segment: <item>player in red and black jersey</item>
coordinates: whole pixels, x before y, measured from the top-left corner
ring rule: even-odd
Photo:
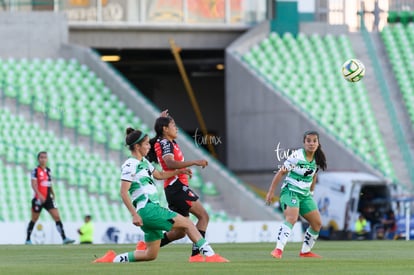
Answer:
[[[154,161],[160,163],[164,171],[169,171],[186,168],[192,166],[199,166],[203,168],[207,166],[208,162],[205,159],[185,161],[183,154],[175,140],[178,135],[178,130],[172,117],[168,116],[167,110],[156,120],[154,128],[157,136],[151,140],[152,147],[150,153],[147,157],[150,161]],[[180,175],[166,179],[164,182],[164,189],[167,201],[170,209],[186,217],[191,213],[197,217],[198,221],[196,227],[204,238],[208,223],[209,217],[205,209],[200,202],[196,193],[189,188],[187,175],[180,174]],[[175,240],[183,238],[186,235],[184,231],[175,230],[165,233],[160,245],[163,246]],[[197,247],[193,246],[191,255],[189,259],[190,262],[202,262],[204,260]]]
[[[31,220],[28,225],[27,232],[26,244],[32,244],[30,238],[33,228],[39,217],[42,209],[45,208],[50,214],[55,221],[58,232],[60,233],[64,244],[74,243],[74,240],[67,238],[64,231],[62,222],[61,222],[59,213],[54,200],[55,195],[51,183],[51,170],[47,166],[47,152],[42,151],[38,153],[37,157],[38,161],[38,166],[32,171],[31,176],[31,185],[34,192],[34,197],[32,200],[32,214]]]

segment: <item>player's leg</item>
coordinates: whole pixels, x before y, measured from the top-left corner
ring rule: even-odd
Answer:
[[[142,261],[150,261],[155,260],[158,254],[160,247],[160,239],[153,241],[148,241],[146,238],[146,244],[147,246],[145,250],[138,250],[122,253],[117,255],[113,250],[109,250],[105,255],[95,260],[94,263],[122,263]],[[162,237],[162,231],[160,231],[156,234]],[[146,231],[148,232],[144,234],[147,236],[150,231]],[[156,231],[152,231],[153,233]]]
[[[190,201],[188,202],[191,206],[189,210],[192,214],[196,216],[198,220],[196,224],[196,227],[204,239],[209,220],[209,216],[207,212],[199,200],[196,201]],[[200,252],[196,245],[193,245],[192,249],[192,253],[190,259],[188,260],[193,261],[201,261],[202,259],[198,256]]]
[[[160,243],[161,248],[162,247],[166,245],[175,240],[177,240],[185,237],[186,234],[184,229],[179,228],[175,228],[177,229],[171,229],[173,230],[164,233],[163,238]]]
[[[117,255],[113,260],[114,263],[132,262],[139,261],[150,261],[155,260],[158,254],[160,247],[160,241],[159,239],[155,241],[147,241],[146,244],[147,246],[145,250],[137,250]],[[160,236],[162,236],[162,232],[159,232]]]
[[[61,221],[60,215],[58,209],[56,208],[54,203],[53,200],[47,200],[45,203],[45,208],[47,209],[49,213],[52,217],[56,224],[57,231],[60,233],[63,243],[66,244],[74,243],[76,241],[74,240],[66,237],[66,236],[63,225]]]
[[[165,190],[165,193],[168,204],[169,209],[185,217],[189,218],[190,209],[192,205],[192,203],[198,199],[198,196],[187,186],[186,186],[179,181],[177,181],[172,185],[168,186]],[[161,242],[161,247],[166,245],[175,240],[185,237],[185,232],[181,229],[172,229],[174,230],[165,233]]]
[[[206,262],[228,262],[228,260],[215,253],[213,249],[206,240],[200,233],[193,223],[187,218],[178,214],[174,219],[173,228],[183,228],[190,239],[197,247],[202,255],[206,257]]]
[[[310,196],[302,200],[301,205],[300,214],[308,221],[309,225],[305,233],[304,239],[301,251],[300,256],[305,257],[320,257],[320,256],[311,252],[311,248],[312,249],[319,235],[319,232],[322,226],[322,222],[321,217],[316,204],[311,196]]]
[[[271,253],[271,255],[276,258],[282,258],[282,254],[285,246],[291,234],[292,229],[298,218],[299,214],[299,207],[300,201],[296,194],[292,192],[286,188],[283,188],[281,192],[280,201],[281,206],[284,214],[285,220],[278,230],[277,236],[277,240],[275,249]]]
[[[32,202],[31,215],[31,219],[27,227],[27,231],[26,244],[31,244],[31,234],[33,230],[35,224],[39,218],[42,208],[40,201],[35,198],[33,198]]]

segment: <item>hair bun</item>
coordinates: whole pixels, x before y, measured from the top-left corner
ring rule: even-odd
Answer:
[[[126,130],[126,135],[128,135],[136,130],[130,127],[129,126]]]

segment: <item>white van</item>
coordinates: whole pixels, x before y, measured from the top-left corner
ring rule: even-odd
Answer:
[[[356,172],[323,172],[318,173],[317,182],[314,192],[314,197],[322,217],[322,229],[319,237],[331,239],[349,239],[352,235],[352,231],[355,223],[360,213],[364,215],[371,224],[379,223],[387,211],[392,210],[391,201],[391,194],[390,185],[383,180],[371,174]]]

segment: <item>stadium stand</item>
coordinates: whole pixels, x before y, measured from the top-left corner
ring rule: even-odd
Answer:
[[[36,152],[43,150],[48,151],[51,161],[49,165],[52,170],[52,175],[55,180],[54,187],[56,191],[58,204],[62,206],[62,216],[64,220],[73,221],[81,220],[85,213],[90,213],[99,221],[128,221],[129,217],[121,204],[118,185],[119,179],[119,168],[114,162],[104,161],[96,154],[86,153],[82,147],[72,145],[68,139],[60,138],[50,131],[45,131],[35,123],[27,123],[23,117],[14,115],[6,109],[0,109],[0,119],[2,126],[1,130],[0,155],[5,161],[1,163],[0,176],[3,182],[8,182],[14,184],[7,184],[1,195],[2,201],[10,202],[21,201],[21,204],[11,203],[16,211],[11,211],[2,207],[0,216],[7,221],[16,221],[27,220],[29,216],[30,202],[32,194],[28,169],[34,168],[36,164]],[[217,195],[217,191],[212,183],[205,183],[199,173],[194,168],[195,176],[190,181],[191,186],[206,196]],[[213,220],[229,220],[228,215],[222,211],[215,213],[210,206],[206,206]],[[157,185],[162,205],[167,206],[161,181]],[[20,207],[26,203],[28,207]]]
[[[87,66],[81,64],[75,59],[67,60],[61,59],[36,59],[30,60],[24,59],[18,60],[10,58],[8,59],[0,59],[0,82],[4,87],[4,93],[6,97],[15,98],[20,104],[29,105],[37,112],[45,112],[50,119],[60,121],[64,127],[76,129],[78,134],[92,137],[95,142],[107,145],[110,150],[123,150],[123,134],[125,125],[133,125],[137,128],[149,133],[150,129],[129,109],[104,84]]]
[[[272,86],[281,90],[284,96],[322,126],[328,132],[359,156],[390,179],[395,179],[395,173],[392,167],[390,158],[381,135],[367,95],[366,89],[363,83],[352,84],[341,80],[338,61],[345,60],[350,56],[354,56],[350,41],[346,36],[320,35],[309,35],[299,34],[295,39],[291,34],[287,33],[282,36],[272,33],[257,44],[251,47],[249,51],[241,56],[242,60],[246,63]]]
[[[413,48],[414,42],[414,26],[411,24],[407,25],[399,24],[388,25],[382,30],[381,35],[383,41],[395,75],[411,121],[414,126],[414,106],[411,104],[414,100],[414,87],[413,89],[414,79],[413,74],[414,70],[411,63],[414,57],[414,52]]]

